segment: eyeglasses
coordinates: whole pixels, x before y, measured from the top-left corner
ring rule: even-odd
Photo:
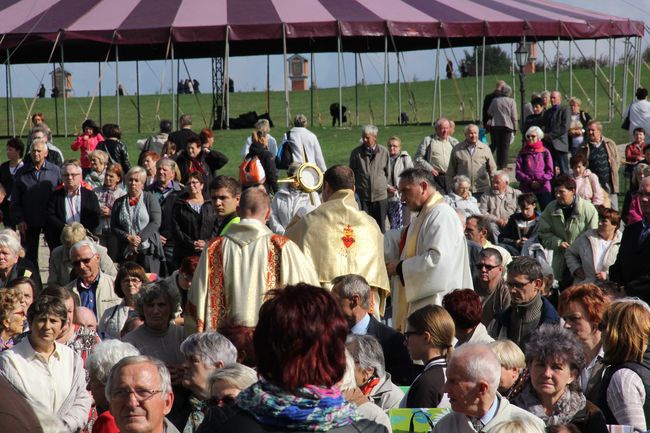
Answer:
[[[413,331],[407,331],[403,332],[404,337],[407,339],[411,336],[416,335],[421,335],[422,333],[423,332]]]
[[[112,400],[117,401],[125,401],[129,400],[131,394],[133,394],[138,402],[142,403],[151,399],[155,395],[162,392],[162,390],[152,390],[138,389],[134,390],[126,389],[119,389],[121,390],[116,390],[111,393]]]
[[[88,265],[94,257],[89,257],[91,258],[86,258],[77,260],[72,262],[73,267],[77,267],[81,265],[82,262],[84,265]]]
[[[486,269],[489,271],[500,266],[501,265],[491,265],[478,263],[474,266],[479,270]]]
[[[513,282],[508,281],[507,284],[508,287],[516,288],[516,289],[520,290],[524,288],[527,285],[531,283],[531,281],[525,282],[521,282],[511,281]]]

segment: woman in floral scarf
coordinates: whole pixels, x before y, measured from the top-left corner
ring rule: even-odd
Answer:
[[[201,425],[209,431],[238,432],[321,432],[334,431],[338,433],[359,432],[385,432],[386,428],[366,419],[361,418],[355,405],[347,401],[336,384],[342,379],[346,368],[345,341],[348,331],[348,326],[331,294],[324,289],[301,283],[271,292],[259,311],[259,320],[254,333],[254,342],[257,370],[260,380],[239,394],[235,403],[236,409],[233,415],[216,421],[211,426]]]
[[[530,382],[514,400],[514,404],[541,418],[547,426],[551,426],[570,423],[576,425],[582,433],[604,433],[608,431],[603,413],[592,403],[586,400],[580,389],[579,376],[585,365],[585,356],[582,344],[577,339],[574,334],[558,325],[543,325],[532,336],[526,347],[526,362],[530,375]]]

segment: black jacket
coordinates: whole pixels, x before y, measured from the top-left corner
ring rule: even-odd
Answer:
[[[650,297],[650,292],[644,293],[643,288],[650,289],[650,235],[645,238],[643,242],[639,244],[640,235],[643,228],[643,220],[636,223],[628,225],[624,230],[616,261],[609,269],[611,280],[625,286],[626,292],[629,296],[637,296],[644,295],[643,299],[647,301]],[[631,293],[627,290],[634,287],[637,289],[635,293]]]
[[[39,175],[32,164],[25,164],[22,168],[17,171],[14,181],[10,206],[10,210],[12,217],[14,223],[26,222],[28,226],[41,228],[46,226],[46,213],[44,209],[57,185],[59,184],[61,179],[59,167],[47,161],[46,160],[41,169]]]
[[[5,226],[12,226],[13,224],[12,220],[11,220],[9,208],[10,208],[10,198],[13,187],[14,181],[14,177],[11,173],[10,168],[10,162],[6,161],[0,165],[0,184],[5,188],[6,196],[2,203],[0,203],[0,211],[2,211],[2,220]]]
[[[228,157],[222,153],[212,150],[208,152],[202,151],[199,156],[200,160],[200,164],[204,171],[206,176],[206,181],[204,191],[205,192],[214,176],[214,172],[224,166],[228,161]],[[179,154],[176,161],[181,175],[181,183],[186,184],[190,173],[190,160],[189,155],[185,152]]]
[[[499,235],[499,242],[511,246],[521,253],[521,247],[516,243],[521,237],[517,222],[525,220],[521,212],[516,212],[510,216],[506,225]],[[540,214],[536,211],[536,222],[529,230],[525,237],[530,238],[537,233]]]
[[[306,432],[260,424],[253,416],[240,409],[235,409],[230,416],[208,416],[198,429],[197,433],[213,432],[226,433],[308,433]],[[362,419],[350,425],[329,430],[330,433],[387,433],[386,427],[366,419]]]
[[[554,148],[558,151],[565,152],[569,152],[568,134],[571,118],[571,113],[569,108],[564,106],[557,106],[546,110],[544,114],[544,123],[545,127],[543,128],[544,136],[544,141],[549,149]]]
[[[161,236],[165,237],[167,240],[165,246],[170,247],[174,246],[175,238],[174,234],[173,213],[173,208],[176,201],[183,190],[181,185],[177,182],[173,180],[172,187],[172,191],[170,192],[164,198],[158,191],[158,181],[155,181],[154,183],[145,188],[145,191],[150,192],[158,201],[161,211],[161,218],[159,231]]]
[[[62,187],[58,187],[49,199],[47,210],[47,220],[48,244],[54,241],[54,245],[49,245],[51,249],[61,245],[60,236],[63,229],[66,224],[66,190]],[[97,196],[90,190],[81,185],[80,190],[81,198],[80,223],[89,231],[94,232],[96,228],[99,224],[101,212]]]
[[[581,433],[608,433],[605,417],[599,408],[594,404],[587,400],[586,406],[575,414],[570,423],[575,425],[579,429]]]
[[[96,150],[101,150],[107,152],[109,156],[111,163],[119,163],[123,169],[123,173],[127,173],[131,167],[127,147],[125,144],[118,140],[107,139],[97,144]]]
[[[13,267],[7,279],[1,287],[5,287],[7,283],[17,278],[26,277],[31,278],[34,282],[36,286],[34,296],[41,292],[42,287],[42,283],[38,269],[34,265],[31,261],[25,258],[19,258],[17,262]]]
[[[198,135],[188,128],[181,128],[180,130],[172,132],[168,137],[168,140],[172,142],[176,145],[176,151],[178,155],[181,151],[185,151],[187,147],[187,141],[190,137]]]
[[[181,194],[176,200],[174,204],[172,213],[173,215],[172,220],[174,237],[175,241],[174,246],[174,256],[180,259],[189,256],[198,256],[202,253],[194,249],[193,242],[197,240],[209,240],[214,229],[216,218],[216,214],[211,201],[205,201],[200,210],[200,213],[195,212],[187,202],[184,194]]]
[[[415,380],[411,385],[406,398],[406,407],[411,408],[434,408],[438,406],[444,394],[443,389],[445,382],[445,374],[446,362],[444,357],[437,357],[428,361],[424,371]]]
[[[277,171],[275,163],[275,157],[259,143],[253,142],[249,148],[249,152],[246,156],[246,158],[251,158],[254,156],[258,156],[265,173],[265,181],[264,185],[268,192],[276,192],[278,188],[277,181]]]
[[[391,374],[392,381],[398,385],[408,386],[412,383],[417,374],[419,369],[414,365],[406,348],[404,335],[394,329],[387,326],[370,316],[370,322],[367,330],[367,334],[376,337],[383,349],[385,361],[385,368],[387,372]]]

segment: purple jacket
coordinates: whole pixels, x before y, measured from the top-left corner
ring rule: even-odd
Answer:
[[[542,152],[534,152],[526,145],[517,156],[515,172],[517,180],[520,182],[519,189],[523,192],[529,192],[538,193],[551,191],[550,181],[553,177],[553,164],[550,152],[546,149]],[[536,190],[531,187],[533,180],[541,183],[542,187]]]

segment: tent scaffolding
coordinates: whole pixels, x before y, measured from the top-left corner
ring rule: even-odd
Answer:
[[[10,74],[11,64],[44,63],[58,41],[59,49],[48,57],[51,63],[103,61],[103,53],[112,47],[117,73],[120,61],[171,60],[172,83],[174,83],[174,60],[194,58],[223,58],[221,85],[222,105],[220,114],[227,128],[229,115],[228,92],[229,57],[262,54],[282,54],[285,58],[285,122],[289,124],[290,110],[286,57],[289,52],[337,52],[339,74],[342,53],[383,52],[385,60],[384,75],[384,123],[387,123],[388,53],[427,49],[439,50],[448,48],[516,43],[523,39],[542,42],[542,53],[548,40],[559,46],[561,41],[591,40],[625,38],[625,70],[621,93],[624,107],[627,86],[640,84],[641,42],[645,28],[642,22],[616,17],[545,0],[517,0],[457,2],[450,0],[431,2],[416,0],[377,0],[372,2],[317,0],[169,0],[131,0],[122,2],[117,9],[113,0],[90,0],[80,9],[76,3],[63,0],[13,0],[0,5],[0,59],[6,64],[8,113],[12,105]],[[436,73],[432,105],[438,97],[438,114],[441,115],[440,74]],[[476,87],[476,108],[485,94],[484,75]],[[175,123],[180,112],[172,84],[171,101]],[[63,97],[64,134],[68,134],[67,103]],[[555,85],[559,85],[559,56],[555,57]],[[600,86],[599,65],[594,65],[594,82]],[[342,118],[342,95],[339,90],[339,119]],[[485,62],[477,59],[476,70],[483,70]],[[612,73],[605,86],[614,90]],[[15,134],[9,123],[14,123],[8,115],[8,133]],[[545,58],[543,71],[546,84],[547,62]],[[216,100],[212,115],[218,119]],[[120,109],[119,95],[116,100],[116,114]],[[398,91],[398,106],[401,102],[401,87]],[[181,70],[177,63],[176,79]],[[398,64],[398,78],[403,64]]]

